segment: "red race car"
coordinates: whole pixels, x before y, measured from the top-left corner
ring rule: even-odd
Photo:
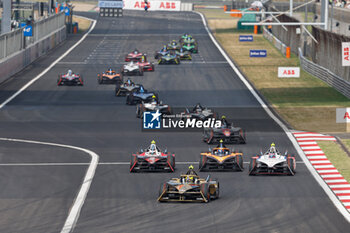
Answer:
[[[125,56],[125,60],[126,62],[135,61],[141,61],[141,59],[143,55],[143,53],[139,52],[136,48],[134,51],[130,53]]]
[[[154,64],[150,62],[147,61],[147,58],[145,54],[140,58],[142,59],[138,62],[137,63],[143,70],[144,71],[154,71]]]
[[[148,148],[144,150],[141,149],[138,153],[134,154],[131,156],[130,167],[130,172],[147,171],[163,171],[174,172],[175,168],[175,154],[170,154],[167,150],[161,151],[156,145],[154,140],[153,140]]]

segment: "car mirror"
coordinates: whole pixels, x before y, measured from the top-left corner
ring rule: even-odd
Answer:
[[[160,104],[163,104],[162,100],[161,102],[160,100]]]
[[[143,153],[145,151],[142,149],[140,149],[140,152]]]
[[[286,157],[288,155],[288,151],[286,149],[285,154]]]
[[[167,149],[165,149],[164,152],[166,155],[168,153]]]

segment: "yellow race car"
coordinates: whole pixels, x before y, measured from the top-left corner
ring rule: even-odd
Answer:
[[[208,202],[211,200],[219,198],[219,183],[217,179],[211,179],[209,174],[206,179],[200,178],[194,170],[192,166],[190,166],[190,170],[185,174],[181,174],[180,178],[173,178],[166,182],[161,184],[159,192],[158,202]]]

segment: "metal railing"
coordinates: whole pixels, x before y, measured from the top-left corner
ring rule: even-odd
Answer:
[[[346,81],[329,70],[319,65],[314,63],[303,56],[302,49],[298,47],[298,51],[300,63],[301,68],[305,71],[327,83],[345,96],[349,98],[350,98],[350,82]],[[263,33],[264,37],[274,44],[274,46],[278,49],[285,55],[287,46],[278,39],[264,27]]]
[[[301,68],[312,75],[322,80],[334,88],[347,97],[350,98],[350,82],[346,81],[329,70],[319,65],[314,63],[303,56],[301,48],[299,48],[299,57]]]
[[[59,14],[53,15],[45,19],[38,21],[33,24],[33,36],[29,39],[25,39],[23,35],[23,28],[1,35],[0,36],[0,60],[12,55],[30,45],[35,43],[40,40],[65,26],[65,16],[64,12],[60,12]]]
[[[286,50],[287,46],[281,41],[271,33],[264,27],[263,28],[263,36],[271,42],[277,49],[281,51],[283,55],[286,55]]]

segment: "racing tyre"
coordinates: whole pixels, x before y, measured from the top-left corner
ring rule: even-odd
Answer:
[[[136,116],[137,118],[141,118],[141,104],[139,105],[137,105],[136,112]]]
[[[103,84],[103,79],[99,76],[97,80],[98,82],[98,84]]]
[[[158,197],[162,196],[160,195],[163,194],[163,192],[167,190],[167,184],[166,183],[162,183],[160,186],[159,190],[159,194]]]
[[[133,105],[133,99],[132,95],[129,94],[126,99],[126,104],[131,105]]]
[[[173,168],[168,171],[173,172],[174,172],[175,168],[175,160],[174,156],[170,155],[167,155],[167,160],[170,165],[170,166]]]
[[[118,83],[117,82],[115,92],[115,96],[119,97],[120,96],[121,96],[120,88],[120,84]]]
[[[130,163],[130,173],[134,173],[135,171],[134,166],[133,168],[135,161],[135,157],[133,156],[131,156]]]
[[[249,175],[255,175],[253,174],[252,173],[252,172],[255,166],[255,159],[253,158],[250,159],[249,168]]]
[[[200,172],[201,171],[203,170],[203,165],[204,155],[200,155],[199,164],[199,168],[198,166]]]
[[[294,173],[289,175],[294,175],[295,173],[295,165],[293,157],[288,157],[288,165],[290,169],[290,170]]]
[[[209,185],[206,183],[201,185],[201,190],[203,194],[203,195],[207,200],[207,202],[210,202],[210,198]]]
[[[236,158],[237,166],[238,164],[237,169],[239,171],[243,171],[244,167],[243,169],[243,159],[242,155],[237,155]]]
[[[218,199],[220,195],[220,185],[217,178],[214,178],[213,181],[216,181],[217,185],[217,187],[215,191],[215,194],[210,196],[213,198],[211,199]]]

